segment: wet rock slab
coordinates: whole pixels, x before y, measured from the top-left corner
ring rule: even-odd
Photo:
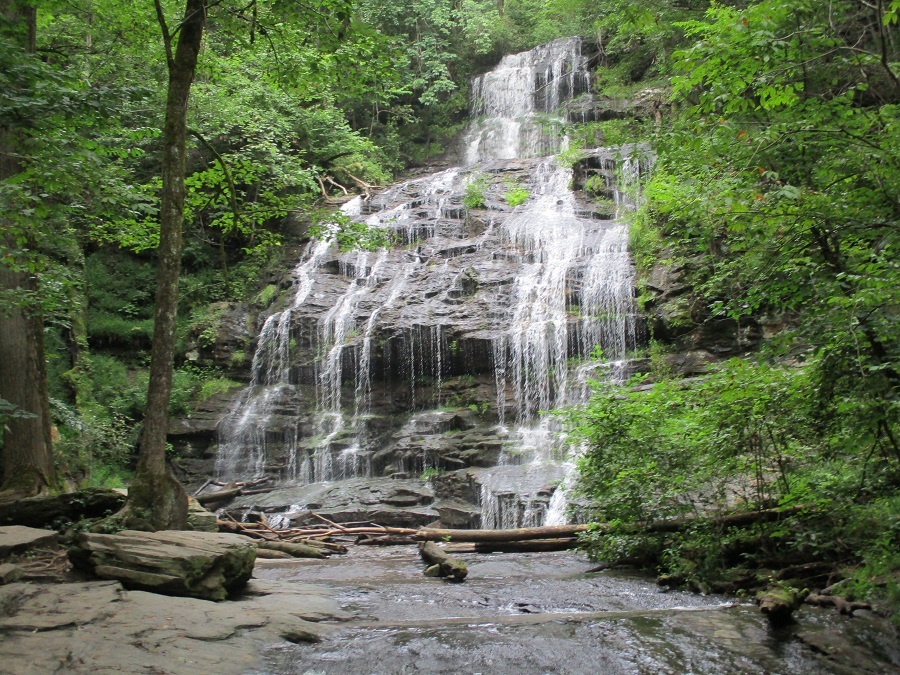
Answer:
[[[256,672],[262,647],[278,643],[317,641],[329,632],[330,628],[313,622],[346,618],[322,588],[303,584],[282,585],[270,582],[250,583],[240,601],[219,603],[193,598],[175,598],[139,591],[127,591],[116,581],[100,581],[51,585],[16,583],[0,588],[0,672],[27,675],[54,672],[79,673],[219,673],[223,675]]]
[[[300,647],[278,646],[268,649],[265,673],[516,673],[528,674],[645,673],[735,673],[826,674],[897,672],[900,656],[889,644],[897,633],[876,621],[850,619],[816,608],[803,608],[798,614],[799,625],[787,631],[773,631],[755,607],[731,604],[725,598],[663,591],[650,581],[624,572],[586,573],[593,565],[578,553],[494,555],[458,554],[471,568],[465,584],[439,584],[423,577],[414,550],[361,551],[362,546],[337,560],[261,564],[258,574],[278,580],[309,579],[331,586],[340,603],[357,616],[319,644]]]
[[[227,511],[233,514],[262,513],[270,515],[285,514],[277,523],[283,527],[295,527],[307,524],[322,524],[310,512],[314,512],[338,523],[368,521],[383,525],[401,527],[417,527],[437,521],[440,513],[433,507],[434,493],[428,482],[419,480],[380,478],[358,478],[349,480],[281,488],[265,494],[237,498]]]

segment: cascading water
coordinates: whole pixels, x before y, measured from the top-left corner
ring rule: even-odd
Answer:
[[[646,165],[636,147],[591,151],[598,173],[606,178],[616,213],[602,215],[571,192],[573,172],[545,156],[565,146],[566,140],[552,129],[564,121],[567,102],[590,91],[589,55],[581,40],[571,37],[504,59],[496,69],[472,81],[472,122],[462,138],[466,165],[400,183],[366,200],[357,198],[342,207],[345,213],[374,227],[391,229],[400,244],[387,251],[340,254],[326,243],[312,241],[294,272],[294,298],[264,321],[254,358],[252,381],[221,426],[216,476],[227,481],[268,472],[293,485],[368,476],[414,477],[423,472],[470,467],[480,490],[482,527],[512,527],[564,521],[564,489],[573,480],[572,452],[547,410],[584,399],[588,379],[601,366],[587,357],[601,348],[607,377],[623,377],[626,353],[638,340],[633,297],[633,268],[627,252],[627,227],[620,217],[634,202],[619,187],[637,182]],[[468,211],[462,204],[466,184],[486,179],[486,210]],[[527,202],[511,210],[501,199],[513,180],[530,190]]]
[[[470,165],[485,161],[547,156],[559,151],[566,141],[558,129],[564,120],[560,115],[560,107],[565,102],[590,91],[589,58],[583,52],[583,41],[578,38],[568,38],[555,41],[524,53],[506,56],[495,69],[472,80],[470,113],[473,120],[464,136],[466,163]]]

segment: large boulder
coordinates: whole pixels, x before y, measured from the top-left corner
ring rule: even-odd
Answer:
[[[250,540],[238,535],[204,532],[170,531],[151,533],[132,531],[124,531],[117,534],[83,534],[69,552],[69,557],[75,567],[86,570],[101,578],[119,580],[127,587],[152,591],[169,595],[181,595],[213,600],[223,600],[232,592],[243,587],[251,576],[255,559],[255,548]]]

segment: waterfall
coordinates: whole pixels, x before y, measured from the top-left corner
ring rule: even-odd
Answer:
[[[576,448],[571,447],[548,410],[585,400],[592,376],[625,377],[628,353],[638,340],[625,213],[635,207],[635,191],[649,168],[640,147],[596,149],[589,153],[597,174],[605,178],[614,213],[603,214],[572,192],[573,170],[558,165],[552,156],[568,143],[559,131],[567,116],[566,105],[590,92],[589,51],[580,39],[569,38],[504,58],[495,69],[471,80],[471,121],[461,137],[464,165],[401,182],[365,199],[355,198],[341,209],[351,218],[392,232],[396,243],[390,250],[339,254],[329,242],[310,242],[293,274],[293,296],[263,321],[253,361],[252,380],[220,424],[216,474],[221,481],[271,474],[292,485],[384,475],[416,479],[422,472],[470,467],[476,483],[483,527],[514,527],[564,522],[567,488],[574,482]],[[484,210],[464,208],[465,185],[475,179],[486,185]],[[512,181],[530,192],[526,202],[511,209],[503,201]],[[589,358],[602,349],[602,362]]]
[[[466,163],[471,164],[485,161],[547,156],[559,151],[566,140],[557,131],[564,119],[559,107],[565,102],[590,91],[589,59],[583,52],[583,42],[578,38],[564,38],[520,54],[505,56],[494,70],[472,79],[470,86],[470,114],[473,120],[463,138]]]
[[[285,447],[291,474],[296,474],[296,447],[299,431],[296,418],[275,421],[279,404],[298,397],[297,389],[290,382],[289,362],[292,312],[306,301],[313,287],[315,272],[330,249],[329,241],[311,241],[294,271],[295,288],[292,300],[287,308],[271,315],[265,320],[258,339],[251,366],[251,383],[240,395],[229,414],[222,419],[218,426],[218,449],[215,467],[216,478],[223,481],[257,477],[265,473],[269,440],[279,440]],[[348,216],[358,215],[361,200],[357,198],[347,203],[342,210]]]

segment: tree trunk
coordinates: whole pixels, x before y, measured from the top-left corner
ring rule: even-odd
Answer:
[[[3,431],[1,499],[16,498],[41,493],[51,486],[55,481],[52,454],[44,345],[43,320],[38,310],[20,305],[0,307],[0,397],[16,406],[17,411],[27,415],[7,420]],[[5,32],[23,52],[33,53],[35,49],[36,10],[13,0],[0,0],[0,13],[3,17]],[[0,182],[22,171],[19,155],[22,136],[14,127],[0,128]],[[37,281],[33,274],[0,265],[0,291],[9,291],[11,297],[28,299],[35,296]],[[14,251],[16,247],[15,235],[8,234],[9,223],[0,222],[3,227],[4,247]]]
[[[172,40],[158,1],[157,10],[167,54],[169,78],[165,120],[162,137],[162,192],[153,342],[151,352],[150,376],[143,434],[137,468],[129,492],[129,500],[123,516],[129,527],[147,529],[179,529],[185,527],[188,505],[187,494],[168,469],[165,461],[166,435],[174,358],[185,189],[186,122],[188,101],[202,39],[206,16],[206,0],[186,0],[184,18],[178,30],[177,48],[172,54]]]

